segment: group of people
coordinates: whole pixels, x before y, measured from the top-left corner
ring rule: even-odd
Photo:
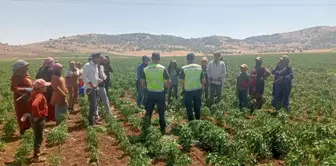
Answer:
[[[111,114],[108,96],[110,81],[110,73],[114,72],[108,56],[103,56],[99,53],[95,53],[90,56],[87,63],[83,67],[79,62],[69,61],[69,67],[63,77],[63,66],[60,62],[55,62],[53,58],[49,57],[44,60],[36,76],[36,80],[32,81],[28,71],[29,63],[23,60],[17,60],[13,66],[13,75],[11,79],[11,89],[14,94],[14,104],[18,123],[20,130],[20,134],[24,134],[24,132],[32,126],[34,133],[34,158],[39,160],[40,147],[43,137],[43,132],[46,121],[56,121],[57,125],[61,123],[63,119],[67,117],[69,111],[73,111],[78,100],[78,95],[84,95],[82,89],[84,88],[89,100],[89,108],[88,119],[89,125],[97,125],[101,124],[102,118],[100,118],[98,111],[98,102],[101,101],[105,109],[105,114]],[[171,97],[178,99],[178,86],[181,82],[186,113],[189,121],[201,118],[201,103],[202,94],[212,104],[220,102],[222,94],[223,82],[227,74],[227,68],[220,53],[214,53],[214,60],[208,62],[207,57],[202,57],[200,65],[196,63],[194,52],[186,55],[187,65],[178,68],[176,60],[172,60],[167,68],[160,64],[160,53],[154,52],[151,57],[143,56],[142,59],[143,63],[138,66],[137,71],[137,79],[136,83],[138,91],[137,104],[140,108],[143,104],[146,110],[142,131],[145,132],[150,125],[151,118],[155,105],[157,105],[160,127],[162,134],[165,134],[166,126],[165,116],[166,104],[166,93],[168,90],[168,103],[172,101]],[[239,100],[239,108],[248,107],[247,95],[251,95],[253,105],[251,109],[261,109],[263,101],[263,96],[265,83],[265,79],[272,74],[274,75],[273,90],[273,99],[272,104],[278,111],[283,107],[289,111],[289,99],[292,83],[293,73],[288,56],[281,56],[276,68],[270,71],[262,65],[263,60],[260,56],[255,59],[256,65],[249,74],[245,63],[240,66],[241,72],[237,78],[237,96]]]
[[[137,103],[138,107],[144,106],[146,111],[143,126],[143,132],[150,126],[152,113],[156,104],[158,109],[161,134],[165,134],[166,123],[165,120],[166,98],[166,93],[168,90],[168,102],[170,104],[172,95],[176,99],[178,99],[178,87],[180,81],[182,85],[183,99],[186,109],[186,113],[189,121],[196,119],[200,119],[201,113],[201,100],[202,96],[212,105],[221,101],[223,82],[227,76],[227,68],[220,53],[214,53],[214,60],[208,62],[207,57],[202,57],[200,65],[195,63],[195,53],[190,53],[186,55],[187,65],[183,66],[179,69],[176,60],[171,60],[167,68],[160,64],[160,53],[153,52],[150,63],[150,57],[144,56],[142,58],[143,63],[138,66],[137,71],[137,79],[136,84],[138,92]],[[249,107],[253,111],[262,107],[263,103],[263,97],[265,84],[265,80],[272,74],[274,75],[273,90],[273,99],[272,104],[277,111],[284,107],[289,112],[289,98],[292,86],[293,72],[291,67],[289,58],[286,54],[280,57],[275,69],[271,71],[263,66],[263,60],[260,56],[255,59],[255,66],[249,74],[248,70],[248,66],[245,64],[240,65],[241,72],[237,78],[237,82],[236,86],[237,92],[237,96],[239,103],[239,107],[242,111],[244,107]],[[248,104],[248,94],[252,99],[251,105]]]
[[[68,117],[68,111],[71,111],[75,109],[75,105],[78,101],[78,96],[84,93],[80,90],[85,87],[90,100],[90,107],[89,120],[90,124],[100,124],[101,118],[99,118],[97,106],[97,100],[100,99],[104,104],[107,113],[111,112],[108,99],[108,87],[110,84],[110,74],[113,70],[110,64],[108,56],[104,57],[99,54],[94,54],[89,58],[89,62],[82,67],[81,63],[73,61],[74,60],[69,61],[69,68],[63,75],[63,65],[50,57],[44,59],[41,66],[38,71],[34,82],[28,72],[29,68],[29,62],[22,60],[18,60],[14,63],[12,68],[13,72],[11,79],[11,89],[14,94],[14,105],[21,136],[28,128],[32,128],[34,132],[34,159],[39,160],[40,146],[42,142],[44,126],[46,121],[56,121],[56,125],[59,125],[63,120],[63,119]],[[95,89],[91,92],[89,89]]]

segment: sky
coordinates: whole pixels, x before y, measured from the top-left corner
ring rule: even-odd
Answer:
[[[25,44],[42,41],[63,36],[92,33],[109,34],[135,33],[140,32],[155,34],[163,34],[174,35],[188,38],[195,37],[201,37],[213,35],[218,35],[241,39],[252,36],[292,31],[315,26],[336,26],[336,1],[332,0],[0,0],[0,42],[12,44]]]

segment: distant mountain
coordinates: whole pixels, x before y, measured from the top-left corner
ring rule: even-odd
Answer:
[[[336,50],[336,26],[332,27],[326,26],[319,26],[286,33],[278,33],[270,35],[255,36],[241,40],[223,36],[213,36],[198,38],[192,38],[188,39],[170,35],[155,35],[143,33],[121,34],[117,35],[97,34],[89,34],[66,37],[61,37],[57,39],[50,39],[44,42],[29,44],[22,47],[29,50],[37,54],[43,52],[75,52],[81,53],[92,52],[107,52],[123,54],[141,54],[145,52],[158,51],[165,53],[171,53],[171,55],[184,52],[194,52],[202,54],[206,54],[218,51],[227,54],[272,53],[280,53],[320,51],[329,51]]]

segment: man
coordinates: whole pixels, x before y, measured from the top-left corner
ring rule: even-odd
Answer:
[[[253,110],[256,109],[260,109],[262,108],[263,100],[263,96],[265,83],[265,79],[267,79],[271,74],[271,73],[267,68],[262,66],[263,61],[261,57],[257,57],[255,60],[255,65],[254,69],[252,69],[250,76],[251,76],[250,89],[250,95],[252,99],[252,105],[251,112],[255,111]]]
[[[78,96],[79,80],[78,80],[80,75],[79,71],[76,67],[76,65],[75,61],[71,60],[70,62],[69,60],[69,68],[67,72],[66,73],[66,77],[65,75],[66,81],[66,87],[69,93],[68,104],[68,110],[71,111],[73,110],[75,102],[77,101]]]
[[[279,58],[280,60],[274,70],[272,70],[272,74],[274,74],[273,92],[273,99],[272,104],[276,109],[278,112],[283,106],[289,113],[290,109],[289,104],[289,99],[291,91],[292,85],[292,81],[294,78],[292,68],[289,64],[290,62],[288,55],[284,55]]]
[[[160,60],[160,54],[155,52],[152,55],[152,61],[153,63],[148,66],[142,71],[140,75],[141,81],[141,88],[147,88],[147,100],[145,106],[146,114],[145,114],[143,126],[142,131],[143,133],[147,133],[146,129],[150,126],[152,113],[154,109],[154,108],[156,104],[158,109],[159,115],[159,119],[161,132],[164,136],[166,127],[165,114],[166,105],[165,102],[165,82],[168,89],[169,87],[170,89],[170,80],[169,75],[165,67],[159,64]]]
[[[206,57],[202,57],[201,60],[201,65],[203,74],[206,81],[206,82],[204,90],[205,97],[206,101],[208,99],[209,87],[209,83],[207,71],[208,65],[208,59]]]
[[[97,111],[97,104],[98,88],[99,90],[98,84],[104,83],[103,82],[103,80],[99,78],[99,74],[98,65],[100,62],[100,58],[101,54],[100,53],[96,53],[91,55],[89,63],[85,63],[83,70],[83,77],[85,85],[85,90],[88,96],[89,102],[89,112],[88,117],[89,125],[93,125],[102,124],[98,120],[94,118],[94,116]]]
[[[208,71],[208,75],[210,83],[210,102],[211,106],[212,104],[220,102],[222,93],[222,88],[223,80],[227,73],[225,63],[219,59],[221,59],[221,54],[219,53],[214,53],[214,60],[209,62]],[[215,94],[217,97],[216,102],[215,99]]]
[[[171,98],[173,92],[173,96],[177,101],[178,97],[178,75],[180,71],[180,70],[177,64],[176,60],[171,60],[169,65],[167,69],[168,72],[170,76],[171,80],[171,88],[169,88],[168,93],[168,103],[171,103],[172,99],[171,101]]]
[[[145,104],[146,90],[141,88],[141,78],[140,76],[143,71],[145,67],[147,67],[150,60],[147,56],[143,56],[142,58],[142,62],[144,62],[138,66],[137,69],[137,75],[136,86],[138,95],[137,98],[137,106],[140,107]]]
[[[105,69],[103,65],[106,61],[107,59],[103,57],[100,57],[100,62],[98,66],[99,79],[104,81],[98,84],[99,89],[98,90],[98,96],[102,102],[103,102],[106,114],[107,115],[111,114],[110,109],[109,101],[106,89],[106,84],[108,84],[109,83],[105,80],[108,79],[106,74],[105,73]],[[101,119],[99,118],[98,109],[96,113],[95,112],[95,116],[97,119]]]
[[[114,73],[114,71],[110,63],[110,61],[109,56],[105,56],[105,58],[103,62],[104,72],[106,76],[106,77],[105,81],[104,79],[105,89],[108,96],[109,90],[109,86],[111,86],[110,78],[110,74],[111,72]]]
[[[185,101],[187,116],[189,121],[195,120],[194,119],[194,111],[195,113],[195,117],[198,121],[200,119],[201,99],[202,89],[205,85],[205,81],[201,66],[197,64],[195,64],[195,57],[194,53],[191,53],[187,54],[187,59],[188,65],[183,66],[179,77],[182,81],[182,86],[184,89]]]

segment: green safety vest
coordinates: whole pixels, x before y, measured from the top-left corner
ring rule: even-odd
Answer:
[[[164,86],[165,80],[163,74],[164,76],[164,73],[165,67],[159,64],[151,64],[145,68],[144,67],[144,71],[146,78],[147,87],[148,91],[155,92],[163,92],[164,90]]]
[[[185,91],[190,91],[197,90],[202,88],[201,77],[202,71],[202,67],[200,65],[196,64],[190,64],[182,67],[185,75],[184,86]]]

